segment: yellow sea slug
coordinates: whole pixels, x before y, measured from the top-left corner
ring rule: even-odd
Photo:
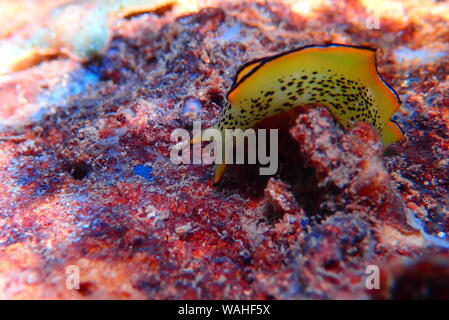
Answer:
[[[311,45],[247,63],[238,72],[231,88],[227,94],[225,104],[216,126],[221,132],[224,138],[224,129],[240,129],[245,130],[252,127],[262,119],[291,109],[295,107],[316,103],[327,107],[344,128],[351,128],[356,122],[363,121],[371,123],[377,130],[384,145],[392,144],[404,137],[400,127],[389,118],[401,107],[401,101],[393,89],[386,84],[377,71],[375,49],[336,44],[328,45]],[[218,182],[223,174],[226,164],[216,164],[214,182]],[[225,148],[223,154],[223,160],[227,158],[232,151]],[[192,139],[192,143],[200,142],[201,137],[197,136]]]

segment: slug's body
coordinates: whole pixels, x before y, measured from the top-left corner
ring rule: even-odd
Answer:
[[[382,141],[386,145],[396,142],[403,136],[399,127],[389,119],[395,111],[400,107],[401,103],[397,95],[382,79],[377,72],[375,56],[375,50],[369,48],[355,47],[343,45],[327,45],[325,46],[310,46],[255,61],[245,65],[241,68],[236,77],[233,85],[227,95],[225,106],[220,116],[217,126],[224,138],[224,129],[248,129],[264,118],[286,111],[298,106],[316,103],[327,107],[344,128],[349,128],[359,121],[370,122],[377,130]],[[219,181],[225,169],[225,164],[217,164],[215,171],[215,182]],[[224,159],[228,159],[232,150],[224,149]]]

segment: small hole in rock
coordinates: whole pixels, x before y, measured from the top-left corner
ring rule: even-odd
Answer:
[[[79,288],[79,293],[84,296],[88,296],[92,294],[96,289],[96,287],[95,283],[87,281],[88,282],[84,282],[80,283]]]
[[[216,90],[212,90],[209,92],[210,100],[210,101],[220,106],[223,105],[224,102],[222,94],[220,94],[220,92]]]
[[[324,264],[324,268],[329,271],[338,271],[340,268],[340,263],[339,261],[334,259],[329,259],[331,260],[327,260]]]
[[[88,175],[91,170],[91,166],[89,164],[82,162],[77,162],[79,163],[70,164],[69,166],[69,170],[68,170],[72,177],[76,180],[81,180],[85,178]]]

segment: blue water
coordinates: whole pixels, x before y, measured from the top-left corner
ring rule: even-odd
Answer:
[[[99,72],[93,67],[89,68],[81,68],[67,75],[67,80],[57,84],[50,90],[40,95],[38,101],[40,108],[33,116],[31,120],[36,121],[40,120],[42,116],[46,114],[49,107],[56,106],[61,107],[66,105],[69,98],[86,92],[87,88],[93,86],[100,81],[100,77]]]

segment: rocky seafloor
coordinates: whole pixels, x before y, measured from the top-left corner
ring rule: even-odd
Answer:
[[[159,10],[116,20],[111,26],[111,43],[98,57],[82,62],[61,52],[29,68],[0,77],[0,299],[374,299],[449,298],[449,1],[383,1],[339,1],[218,1],[173,3]],[[280,166],[276,176],[258,176],[258,165],[231,165],[218,185],[213,184],[213,165],[175,165],[170,161],[171,133],[176,128],[192,129],[192,121],[202,119],[208,126],[216,121],[237,69],[247,61],[310,44],[340,43],[376,47],[379,73],[397,92],[404,104],[395,116],[408,138],[384,149],[371,125],[362,122],[346,132],[325,108],[307,108],[266,120],[261,126],[280,128]],[[16,4],[16,14],[1,13],[0,21],[8,21],[9,29],[0,34],[2,44],[22,40],[46,19],[37,14],[30,24],[23,21],[37,9]],[[367,266],[377,265],[381,273],[380,290],[366,289]],[[78,291],[66,288],[67,266],[79,267],[81,283]],[[39,1],[43,11],[63,2]],[[379,18],[377,28],[367,27],[373,13]]]

